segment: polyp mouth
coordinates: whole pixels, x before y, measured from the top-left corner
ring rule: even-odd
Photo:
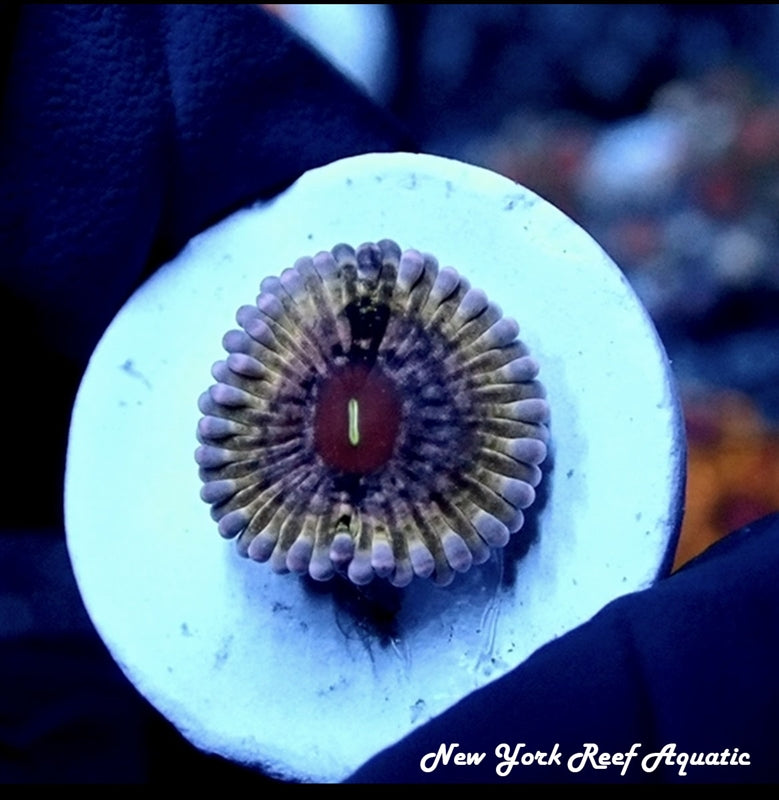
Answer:
[[[314,415],[314,450],[331,469],[351,475],[361,476],[385,466],[395,451],[401,421],[402,401],[396,385],[377,365],[370,366],[363,362],[353,362],[336,369],[332,375],[323,379],[318,387]]]

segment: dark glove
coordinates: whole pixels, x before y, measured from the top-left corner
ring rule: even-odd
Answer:
[[[779,602],[779,514],[774,514],[729,536],[675,574],[647,590],[613,601],[589,622],[544,647],[507,676],[479,690],[368,762],[350,778],[354,782],[494,782],[507,781],[777,782],[779,776]],[[424,756],[457,742],[457,753],[486,753],[480,764],[439,766],[429,773],[419,767]],[[637,742],[636,755],[625,763],[596,768],[600,755],[627,754]],[[706,766],[681,765],[679,754],[702,754],[709,758]],[[495,768],[515,754],[518,763],[501,777]],[[524,766],[520,758],[538,752],[547,755]]]

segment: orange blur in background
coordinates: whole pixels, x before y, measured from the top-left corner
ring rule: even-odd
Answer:
[[[779,431],[770,428],[747,397],[737,392],[722,392],[684,401],[684,410],[688,441],[688,469],[684,520],[673,568],[678,568],[729,532],[779,508]]]

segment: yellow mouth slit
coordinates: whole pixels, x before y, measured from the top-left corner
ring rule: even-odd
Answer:
[[[359,408],[357,398],[351,398],[348,402],[348,438],[351,445],[355,447],[359,445],[360,440],[359,425]]]

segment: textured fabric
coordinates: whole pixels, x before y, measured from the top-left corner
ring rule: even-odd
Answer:
[[[274,194],[308,169],[360,152],[411,147],[393,122],[272,17],[255,6],[203,5],[23,6],[21,7],[5,85],[0,165],[2,245],[2,281],[60,331],[60,346],[80,355],[88,354],[110,319],[144,273],[173,255],[190,237],[244,203]]]
[[[680,571],[649,589],[614,601],[587,623],[539,650],[527,662],[496,682],[476,692],[367,763],[350,779],[357,782],[478,781],[598,781],[739,782],[779,780],[779,541],[779,513],[734,533]],[[623,778],[621,765],[597,770],[589,758],[579,772],[569,768],[568,759],[593,744],[600,753],[627,753],[636,742],[639,746]],[[419,768],[424,755],[456,742],[460,753],[487,753],[479,765],[442,765],[430,773]],[[503,778],[495,769],[507,756],[494,754],[500,745],[509,744],[512,755],[518,743],[526,744],[517,754],[558,751],[560,763],[517,765]],[[678,754],[715,754],[727,765],[687,766],[681,775]],[[667,751],[657,763],[640,761],[674,744],[676,756]],[[749,766],[732,762],[749,753]]]

